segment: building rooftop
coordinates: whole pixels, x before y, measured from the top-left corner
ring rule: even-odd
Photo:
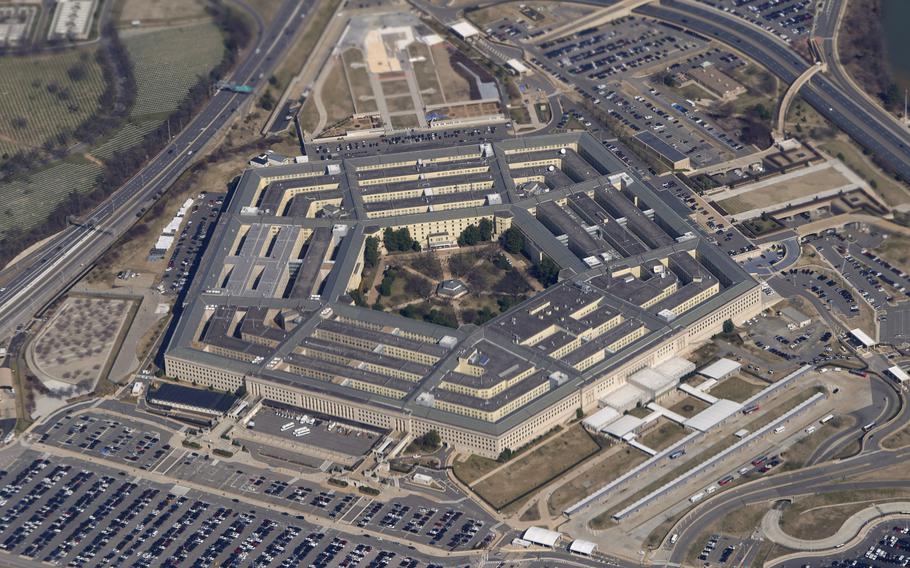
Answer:
[[[483,432],[503,432],[668,338],[757,285],[730,257],[698,234],[594,138],[584,133],[565,133],[363,158],[273,166],[245,171],[231,194],[187,294],[187,302],[167,349],[167,357],[388,408]],[[386,312],[352,306],[347,291],[360,275],[364,240],[388,228],[430,226],[429,235],[465,217],[483,217],[519,228],[538,253],[557,262],[563,280],[483,324],[452,329]],[[447,210],[445,205],[487,191],[471,190],[430,198],[443,206],[413,214],[370,217],[372,211],[391,211],[408,205],[410,197],[371,202],[379,187],[427,187],[492,178],[501,201]],[[510,165],[544,159],[559,159],[561,182],[538,195],[517,192]],[[648,296],[678,305],[709,284],[717,286],[717,292],[668,321],[656,317]],[[347,214],[341,220],[312,215],[310,203],[330,199]],[[486,413],[508,407],[509,411],[492,422],[467,413],[443,410],[443,402]],[[412,175],[445,174],[416,180],[382,181]],[[567,247],[543,221],[569,237]],[[422,395],[433,396],[439,404],[428,406]],[[592,255],[597,262],[582,262],[583,255]]]

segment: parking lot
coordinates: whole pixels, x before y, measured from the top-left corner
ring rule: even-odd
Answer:
[[[639,18],[626,17],[598,27],[587,28],[571,34],[539,43],[536,50],[541,61],[532,61],[537,64],[543,63],[544,67],[565,82],[569,76],[573,79],[580,77],[590,81],[603,82],[629,71],[657,64],[673,56],[705,46],[703,41],[663,25],[654,25],[651,21]]]
[[[446,147],[461,144],[479,143],[487,141],[500,140],[508,137],[510,123],[503,125],[493,125],[474,128],[461,128],[422,133],[387,135],[357,141],[317,144],[312,143],[306,144],[306,151],[311,160],[333,160],[369,156],[391,152],[400,152]]]
[[[723,10],[753,23],[773,33],[785,41],[789,43],[804,37],[811,31],[812,27],[816,2],[812,0],[698,0],[703,3]]]
[[[825,321],[815,318],[807,327],[789,329],[787,320],[783,318],[766,318],[756,317],[746,322],[744,326],[749,337],[757,347],[785,361],[818,364],[835,357],[835,347],[830,345],[832,339],[836,340],[828,329]]]
[[[795,286],[805,289],[810,293],[815,295],[818,300],[829,308],[849,317],[859,313],[858,301],[851,290],[844,288],[835,280],[826,274],[820,273],[810,268],[792,268],[782,273],[783,278]]]
[[[166,294],[179,294],[187,285],[194,271],[212,229],[217,221],[225,198],[225,194],[212,193],[203,193],[189,211],[184,222],[182,231],[178,235],[160,283],[160,290]]]
[[[254,431],[274,436],[292,443],[306,445],[342,453],[351,456],[363,456],[384,437],[385,433],[373,428],[348,424],[312,413],[308,414],[298,409],[269,405],[263,407],[252,419],[255,424]]]
[[[835,554],[828,557],[799,559],[787,562],[781,565],[787,568],[844,568],[848,567],[865,568],[880,568],[910,565],[910,523],[903,523],[891,521],[883,524],[870,532],[857,547],[846,551],[839,551]]]
[[[5,508],[0,523],[0,552],[22,560],[72,566],[239,566],[364,566],[437,567],[454,565],[451,559],[431,558],[404,546],[355,532],[318,527],[302,517],[244,504],[177,486],[165,486],[129,477],[123,473],[74,460],[62,460],[26,450],[0,473],[0,500]],[[448,532],[452,540],[467,520],[459,519]],[[430,517],[418,531],[439,524]],[[426,514],[416,510],[413,515],[423,519]]]
[[[128,464],[146,470],[152,470],[175,450],[167,443],[173,433],[161,428],[155,427],[143,422],[118,418],[102,413],[86,413],[74,416],[67,414],[62,416],[55,422],[43,428],[40,438],[42,442],[116,462]]]

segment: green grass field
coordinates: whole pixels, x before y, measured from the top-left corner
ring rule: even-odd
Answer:
[[[92,51],[76,50],[50,56],[0,59],[0,77],[16,77],[11,81],[4,81],[0,91],[6,96],[0,97],[0,151],[6,152],[29,146],[39,146],[48,138],[65,129],[73,128],[94,112],[97,99],[104,87],[100,69],[94,61]],[[206,75],[224,56],[222,33],[212,22],[206,22],[171,29],[150,28],[123,31],[122,38],[133,62],[137,86],[137,97],[128,122],[102,140],[89,152],[96,158],[103,159],[137,144],[175,110],[201,75]],[[102,168],[81,157],[72,156],[65,161],[55,163],[40,171],[7,183],[0,183],[0,236],[14,228],[28,229],[41,223],[60,201],[73,191],[88,192]],[[60,89],[67,89],[78,109],[73,111],[56,95],[48,91],[47,85],[54,80]],[[80,62],[84,68],[84,79],[72,81],[67,70]],[[27,125],[17,128],[13,123],[18,116],[26,116]]]
[[[11,56],[0,58],[0,77],[4,78],[0,86],[0,154],[13,153],[17,151],[41,146],[46,140],[53,138],[62,131],[71,130],[95,112],[98,98],[104,90],[104,83],[100,68],[94,60],[95,49],[85,48],[49,55],[18,57]],[[80,80],[73,80],[67,71],[72,69],[74,76],[81,76]]]
[[[98,165],[82,160],[68,160],[53,165],[26,178],[20,178],[8,183],[0,183],[0,237],[12,229],[21,228],[26,229],[41,223],[65,196],[74,191],[85,192],[91,190],[101,169]]]
[[[206,75],[222,59],[224,51],[221,33],[213,23],[203,23],[170,29],[140,30],[123,32],[123,40],[133,61],[138,92],[136,101],[130,117],[139,121],[145,115],[157,115],[162,118],[177,107],[200,76]]]

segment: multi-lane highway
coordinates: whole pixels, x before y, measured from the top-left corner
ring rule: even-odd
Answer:
[[[906,179],[910,179],[910,134],[896,123],[887,113],[856,90],[852,83],[839,81],[824,74],[818,74],[801,89],[801,96],[823,116],[839,127],[891,169]],[[789,85],[811,65],[777,38],[759,27],[718,10],[681,0],[664,0],[660,5],[653,4],[636,9],[636,13],[658,19],[698,33],[726,44],[743,53],[766,68]]]
[[[156,195],[165,190],[189,167],[210,140],[218,134],[249,96],[225,91],[216,93],[187,127],[174,138],[162,152],[151,160],[141,171],[90,213],[80,225],[69,227],[35,252],[11,280],[4,284],[5,289],[0,294],[0,339],[7,336],[19,325],[27,321],[32,314],[77,278],[121,235],[135,222],[139,212],[153,203]],[[258,12],[244,4],[240,4],[256,20],[255,41],[229,79],[236,83],[257,85],[267,78],[289,46],[313,5],[313,0],[285,0],[267,27]]]

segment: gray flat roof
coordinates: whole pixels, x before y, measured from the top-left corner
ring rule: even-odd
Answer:
[[[562,399],[585,384],[681,332],[682,328],[753,288],[757,284],[722,251],[695,232],[679,243],[677,238],[694,230],[589,134],[569,133],[518,138],[492,143],[492,154],[476,145],[345,160],[269,167],[244,172],[231,195],[187,294],[187,303],[167,348],[167,355],[279,383],[393,409],[490,434],[499,434]],[[455,330],[345,303],[350,280],[362,267],[363,238],[389,227],[479,216],[509,219],[543,252],[573,276],[480,326],[467,325]],[[503,204],[367,219],[358,180],[390,174],[361,169],[401,162],[412,164],[392,171],[446,171],[465,164],[486,163],[503,197]],[[291,206],[283,213],[250,210],[258,200],[276,207],[284,190],[305,187],[324,180],[339,181],[339,190],[318,193],[319,197],[341,195],[351,217],[339,219],[301,217],[304,207]],[[678,279],[683,283],[721,282],[720,293],[667,323],[640,307],[647,292],[659,293]],[[568,173],[558,172],[568,184],[538,196],[517,197],[507,164],[524,157],[562,156]],[[499,408],[558,371],[569,377],[494,424],[418,404],[415,395],[425,392],[487,410]],[[556,215],[579,240],[604,238],[604,249],[621,256],[591,270],[528,211],[534,208]],[[532,375],[487,401],[438,388],[442,380],[481,388],[497,383],[522,364],[535,367]],[[646,272],[670,257],[671,273],[628,283],[607,278],[608,271],[638,265]],[[458,360],[476,351],[489,356],[484,378],[456,372]],[[336,378],[329,381],[292,373],[268,363],[276,357],[285,362],[305,363]],[[401,401],[346,386],[346,378],[407,392]],[[645,335],[614,354],[605,347],[643,325]],[[517,344],[515,340],[554,325],[556,330],[537,346]],[[571,365],[603,348],[604,359],[580,372]],[[620,314],[625,321],[590,340],[589,331]],[[585,338],[581,345],[559,359],[548,356],[550,349],[578,341]],[[604,175],[625,172],[631,182],[616,190]],[[320,330],[336,332],[356,343],[341,344],[320,336]],[[417,165],[419,159],[455,157],[460,162]],[[431,359],[417,364],[398,352],[399,348]],[[294,293],[283,295],[282,283],[291,276],[295,269]],[[396,370],[422,376],[416,383],[392,376]],[[221,282],[226,264],[238,272]],[[570,317],[580,304],[597,307]],[[260,285],[251,290],[250,282],[261,268]],[[244,233],[248,241],[237,255],[235,247]],[[587,233],[581,222],[595,226],[596,238]],[[549,306],[539,313],[528,312],[548,302]],[[565,210],[554,201],[569,199]],[[290,255],[304,246],[299,258]],[[310,235],[301,243],[295,235]],[[449,178],[427,180],[437,184]]]

